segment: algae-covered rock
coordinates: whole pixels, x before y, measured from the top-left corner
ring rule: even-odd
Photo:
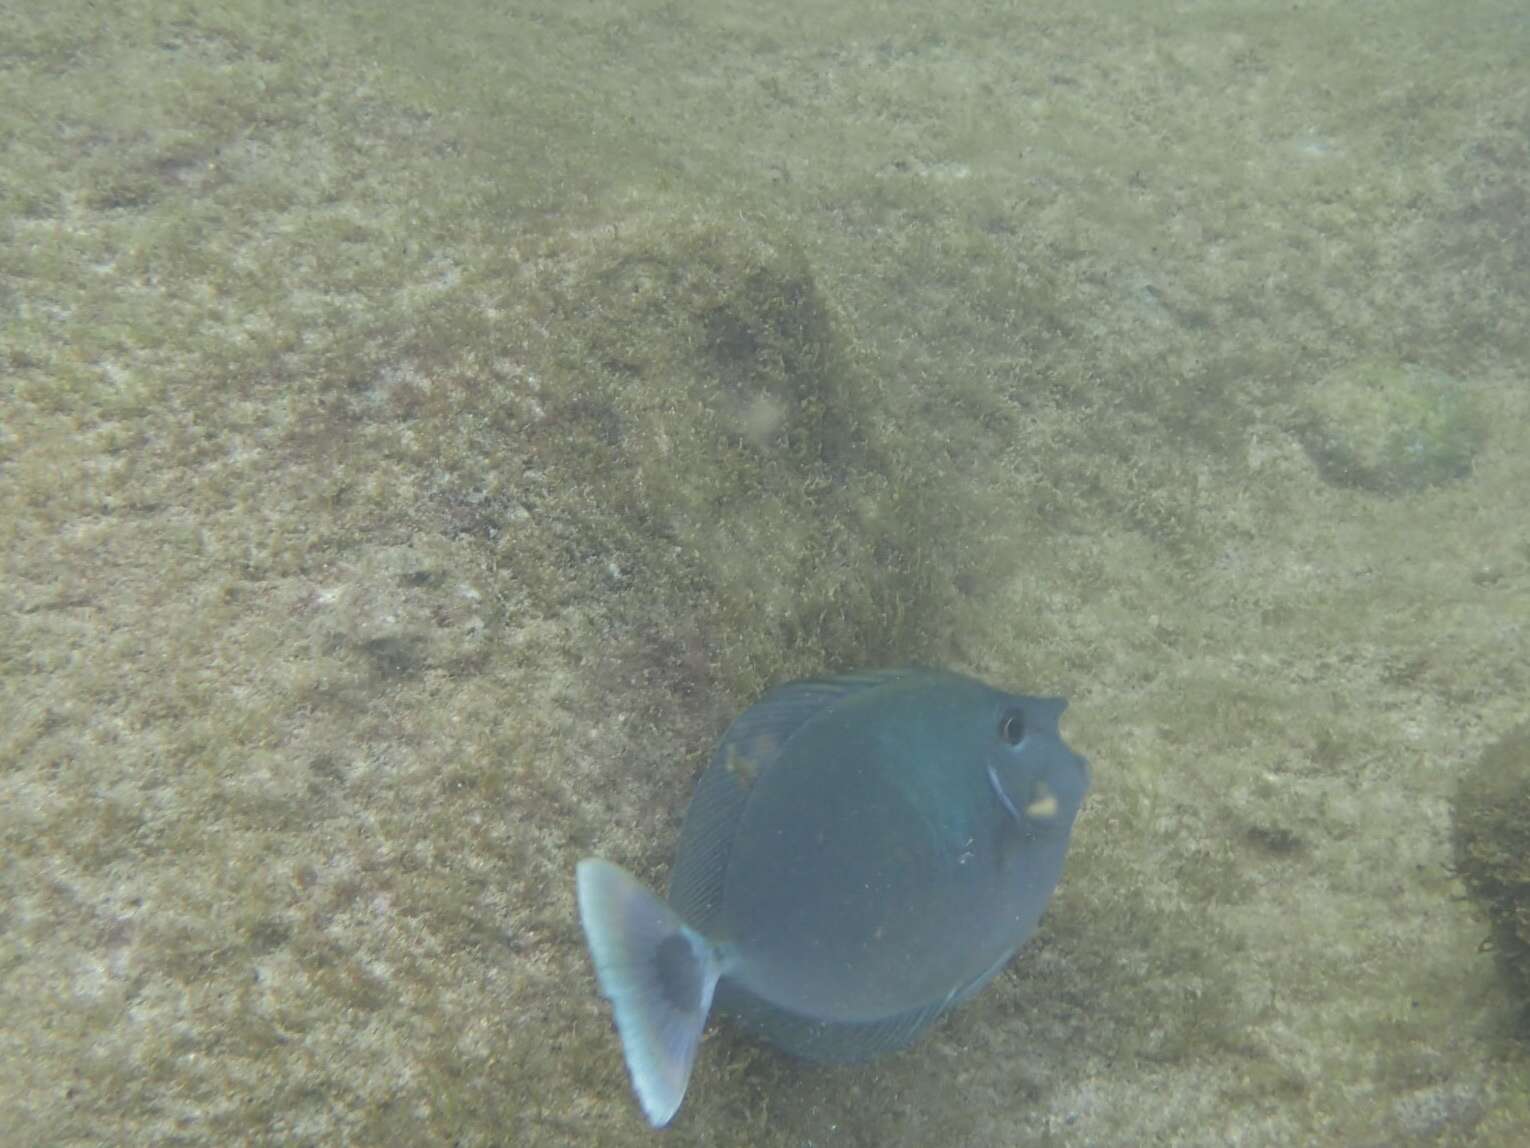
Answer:
[[[725,439],[766,454],[781,452],[799,466],[823,463],[838,469],[852,460],[857,447],[856,413],[867,402],[864,386],[857,386],[830,306],[818,288],[807,260],[779,231],[757,223],[668,217],[660,213],[626,222],[615,239],[599,247],[576,280],[582,333],[593,356],[583,377],[587,385],[603,374],[627,442],[664,441],[679,417],[693,416]],[[661,450],[660,467],[673,467],[673,456]]]
[[[479,480],[483,455],[500,458],[525,450],[545,484],[540,498],[528,498],[530,521],[491,523],[503,546],[498,562],[524,571],[527,584],[552,569],[561,590],[585,571],[620,567],[610,585],[640,584],[675,596],[660,616],[684,609],[693,619],[700,591],[713,606],[706,629],[727,636],[731,682],[742,696],[817,665],[902,660],[925,647],[941,621],[956,574],[985,559],[970,528],[986,516],[985,491],[966,492],[943,479],[929,427],[908,433],[891,417],[881,382],[869,370],[831,295],[785,227],[736,215],[651,210],[568,239],[541,279],[552,348],[538,374],[535,413],[520,398],[484,413],[485,425],[508,429],[462,464],[466,489]],[[558,523],[555,547],[528,565],[526,537],[542,523]]]
[[[1454,807],[1456,867],[1470,895],[1487,915],[1491,927],[1490,942],[1501,968],[1526,1011],[1521,1016],[1530,1019],[1530,723],[1517,728],[1489,748],[1461,780]]]
[[[1344,367],[1325,378],[1308,397],[1297,422],[1297,434],[1324,478],[1334,485],[1385,494],[1397,494],[1437,486],[1469,475],[1483,437],[1484,423],[1462,383],[1438,372],[1381,361],[1366,361]]]

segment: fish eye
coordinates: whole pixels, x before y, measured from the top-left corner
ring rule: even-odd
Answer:
[[[1002,716],[999,725],[999,734],[1002,740],[1011,745],[1018,745],[1025,736],[1025,726],[1023,714],[1018,710],[1012,710]]]

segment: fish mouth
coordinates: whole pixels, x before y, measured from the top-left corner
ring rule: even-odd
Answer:
[[[1005,789],[995,768],[989,765],[987,771],[991,787],[1005,810],[1018,826],[1025,827],[1051,822],[1057,817],[1062,807],[1060,794],[1045,781],[1039,780],[1033,784],[1031,793],[1024,807],[1017,806]],[[1084,783],[1087,789],[1087,772]]]

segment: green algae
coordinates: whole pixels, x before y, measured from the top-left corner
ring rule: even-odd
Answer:
[[[1464,383],[1439,373],[1378,360],[1353,364],[1330,375],[1313,387],[1297,429],[1302,441],[1322,475],[1335,485],[1377,493],[1394,495],[1431,488],[1467,477],[1487,432],[1483,413]]]

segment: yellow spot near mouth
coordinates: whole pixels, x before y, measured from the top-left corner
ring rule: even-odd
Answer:
[[[1025,808],[1025,813],[1027,817],[1043,820],[1048,820],[1056,816],[1059,806],[1057,797],[1046,785],[1038,783],[1036,787],[1036,795]]]

